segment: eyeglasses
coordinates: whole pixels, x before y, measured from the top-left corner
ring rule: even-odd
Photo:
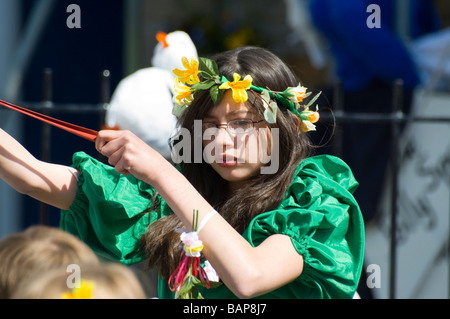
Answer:
[[[203,132],[208,129],[209,129],[213,128],[218,130],[220,127],[225,126],[231,134],[235,135],[240,134],[246,134],[250,133],[254,131],[254,124],[256,124],[264,121],[265,120],[255,121],[248,119],[238,119],[236,120],[232,120],[225,124],[219,124],[208,122],[203,122],[202,125]]]

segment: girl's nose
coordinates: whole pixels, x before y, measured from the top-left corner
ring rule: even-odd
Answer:
[[[217,144],[221,144],[221,145],[230,147],[234,146],[234,142],[235,137],[229,132],[226,126],[218,126],[220,127],[216,130],[214,138],[214,142]]]

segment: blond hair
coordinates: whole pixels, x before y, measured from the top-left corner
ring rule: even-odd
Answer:
[[[89,283],[93,287],[91,292],[87,298],[96,299],[142,299],[146,298],[143,288],[137,278],[131,270],[122,264],[111,263],[99,264],[80,265],[80,274],[81,282]],[[26,281],[21,284],[12,296],[15,299],[61,299],[68,295],[73,294],[74,290],[68,283],[68,278],[70,274],[65,267],[48,271],[44,273],[35,273]]]
[[[55,268],[66,267],[71,264],[87,264],[89,263],[98,264],[99,262],[94,252],[84,243],[76,237],[60,229],[52,227],[38,225],[40,226],[33,226],[26,230],[21,232],[12,234],[7,236],[0,241],[0,298],[10,298],[13,291],[31,272],[40,271],[44,271]]]

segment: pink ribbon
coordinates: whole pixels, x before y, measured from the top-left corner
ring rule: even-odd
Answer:
[[[200,257],[192,257],[186,256],[184,251],[181,256],[181,261],[179,265],[171,275],[168,280],[169,288],[172,292],[179,291],[182,286],[191,265],[192,276],[197,278],[197,274],[201,282],[205,283],[205,286],[208,290],[211,286],[210,282],[205,270],[203,268],[200,263]]]

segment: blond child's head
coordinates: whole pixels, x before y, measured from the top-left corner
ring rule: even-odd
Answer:
[[[43,273],[35,273],[22,283],[12,296],[12,298],[21,299],[141,299],[146,298],[143,288],[137,278],[131,270],[124,265],[112,263],[100,264],[79,265],[79,279],[75,281],[72,277],[72,273],[67,271],[64,267],[47,271]]]
[[[30,273],[35,272],[44,271],[55,268],[64,267],[71,264],[98,264],[99,262],[94,252],[84,243],[76,237],[57,228],[45,226],[32,226],[27,230],[9,235],[3,238],[0,242],[0,298],[10,298],[13,291]]]

